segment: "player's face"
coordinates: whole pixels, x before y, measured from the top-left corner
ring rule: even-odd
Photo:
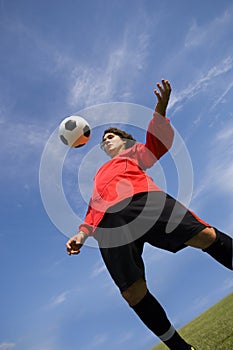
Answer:
[[[112,158],[119,154],[119,153],[125,149],[126,140],[125,142],[120,136],[116,135],[113,133],[106,133],[104,136],[103,141],[101,145],[105,152]]]

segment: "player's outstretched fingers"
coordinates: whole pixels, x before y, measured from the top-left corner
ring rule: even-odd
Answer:
[[[154,92],[155,96],[156,95],[158,102],[156,106],[155,111],[164,116],[166,115],[166,110],[169,100],[171,92],[171,86],[169,81],[164,79],[162,79],[162,85],[159,83],[156,84],[158,89],[155,89]]]

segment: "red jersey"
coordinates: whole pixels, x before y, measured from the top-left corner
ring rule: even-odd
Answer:
[[[115,204],[140,192],[157,191],[162,190],[157,186],[149,175],[144,171],[149,168],[171,148],[174,136],[174,132],[168,119],[155,112],[154,111],[153,117],[149,123],[146,135],[146,143],[144,144],[137,142],[131,147],[123,151],[102,166],[97,172],[94,178],[94,185],[86,216],[84,222],[78,228],[91,236],[103,217],[107,209]]]

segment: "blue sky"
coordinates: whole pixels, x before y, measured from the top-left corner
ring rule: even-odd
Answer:
[[[181,187],[182,197],[190,199],[190,207],[206,221],[233,236],[233,164],[233,114],[232,110],[233,88],[233,1],[136,1],[67,1],[0,0],[0,72],[1,176],[1,219],[0,242],[1,291],[0,306],[0,350],[71,350],[128,349],[141,350],[150,349],[157,341],[133,314],[119,294],[102,263],[100,255],[92,240],[77,257],[67,257],[65,249],[66,238],[76,233],[75,220],[83,218],[91,186],[91,178],[99,164],[107,159],[100,152],[97,145],[105,124],[121,123],[141,141],[155,103],[153,92],[156,82],[164,77],[170,80],[173,88],[168,114],[179,138],[185,142],[185,162],[179,158],[179,147],[161,160],[160,164],[151,170],[151,175],[175,197]],[[233,290],[232,274],[200,251],[189,248],[175,255],[147,246],[144,253],[149,288],[165,307],[176,328],[182,326]],[[85,148],[68,152],[56,139],[57,126],[64,117],[81,111],[92,126],[92,138]],[[55,200],[53,210],[62,222],[54,222],[43,204],[43,190],[49,188],[54,195],[61,190],[60,175],[57,165],[63,158],[62,189],[73,212],[71,220]],[[48,144],[52,163],[47,159],[47,171],[39,183],[42,156]],[[179,175],[187,172],[189,176],[188,189],[180,181]]]

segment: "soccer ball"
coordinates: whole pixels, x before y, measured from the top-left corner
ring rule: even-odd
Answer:
[[[83,146],[87,143],[90,137],[90,127],[87,121],[83,118],[79,116],[70,116],[66,118],[60,123],[59,130],[59,135],[61,140],[65,145],[76,148]]]

